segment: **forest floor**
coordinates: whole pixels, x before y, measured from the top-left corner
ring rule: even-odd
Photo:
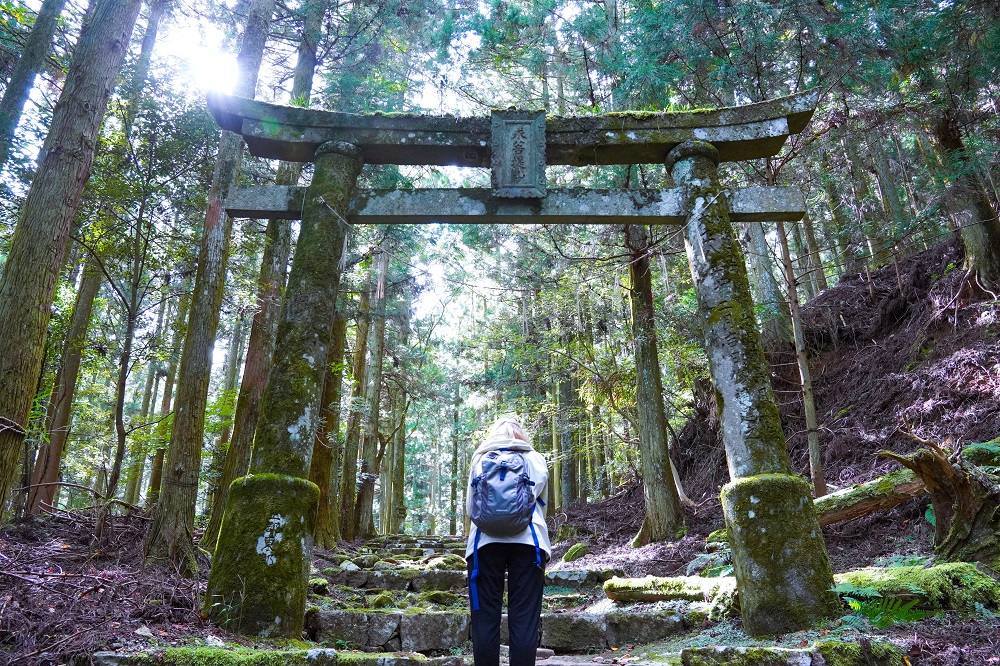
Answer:
[[[906,453],[918,446],[902,430],[909,429],[923,438],[957,446],[1000,437],[1000,303],[988,298],[970,298],[963,270],[960,244],[947,244],[832,287],[804,306],[828,482],[839,487],[869,480],[895,468],[893,463],[875,457],[880,448]],[[197,600],[207,577],[207,559],[198,581],[143,567],[141,548],[149,517],[135,515],[118,519],[106,544],[96,548],[92,545],[93,523],[89,514],[60,512],[42,519],[28,519],[0,528],[0,662],[15,665],[66,663],[68,657],[101,650],[140,650],[154,641],[160,645],[253,644],[252,640],[225,632],[202,619]],[[683,575],[705,549],[705,536],[723,526],[717,491],[729,478],[710,400],[695,403],[695,415],[680,433],[676,459],[687,493],[697,504],[686,511],[687,536],[675,543],[629,548],[642,518],[642,490],[636,483],[604,502],[576,507],[552,517],[554,531],[573,535],[554,545],[553,568],[615,567],[630,575]],[[933,529],[923,517],[927,501],[917,499],[889,510],[823,529],[835,572],[894,561],[918,561],[933,555]],[[893,626],[881,632],[905,648],[912,666],[1000,665],[1000,620],[988,617],[959,618],[944,616]],[[798,376],[791,350],[773,350],[769,355],[794,467],[804,474],[807,460],[800,402],[793,395]],[[577,541],[587,542],[590,554],[570,565],[558,558]],[[594,661],[626,661],[618,652]],[[727,630],[739,632],[738,618]]]

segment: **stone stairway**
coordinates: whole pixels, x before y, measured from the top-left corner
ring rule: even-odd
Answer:
[[[408,651],[436,654],[452,652],[469,646],[469,612],[463,539],[448,537],[381,538],[368,543],[358,553],[334,555],[330,566],[314,573],[314,594],[305,620],[308,636],[322,645],[349,647],[366,651]],[[547,572],[539,646],[562,653],[583,653],[629,644],[654,642],[699,626],[709,615],[712,605],[704,601],[677,600],[620,604],[606,598],[602,584],[622,572],[562,569]],[[501,642],[506,642],[506,617],[501,627]]]

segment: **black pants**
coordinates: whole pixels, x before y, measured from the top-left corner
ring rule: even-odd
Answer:
[[[537,565],[535,547],[524,544],[504,543],[489,543],[478,549],[478,574],[477,581],[479,609],[471,612],[471,631],[475,666],[499,666],[500,630],[505,571],[508,579],[508,613],[510,666],[534,666],[539,635],[539,627],[544,581],[544,570]],[[468,557],[468,570],[471,578],[474,558]]]

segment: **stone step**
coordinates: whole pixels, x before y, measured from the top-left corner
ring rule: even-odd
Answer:
[[[434,590],[453,591],[461,590],[467,588],[467,574],[465,570],[430,570],[411,568],[380,570],[348,569],[332,567],[322,571],[323,576],[333,585],[362,589],[404,590],[417,592]]]
[[[427,657],[417,654],[343,653],[334,649],[298,649],[280,650],[254,649],[239,647],[201,647],[172,648],[151,653],[98,652],[91,655],[89,663],[99,666],[187,666],[194,663],[200,666],[231,666],[235,664],[280,664],[284,666],[465,666],[465,661],[461,656]]]
[[[808,648],[797,649],[770,647],[736,647],[714,646],[683,649],[680,654],[680,666],[802,666],[835,664],[839,666],[868,666],[874,664],[881,666],[904,666],[910,663],[894,645],[883,642],[871,642],[863,644],[831,641],[817,643]]]
[[[425,611],[419,614],[391,609],[383,611],[367,610],[334,610],[312,609],[306,615],[306,629],[311,639],[327,646],[343,640],[351,647],[363,650],[414,651],[447,650],[462,645],[469,637],[469,611]],[[562,612],[542,614],[540,626],[540,646],[560,652],[588,652],[626,644],[647,643],[658,641],[687,630],[694,623],[676,609],[657,609],[631,610],[612,609],[605,612]],[[501,641],[507,641],[506,620],[504,615],[501,627]],[[691,617],[704,618],[704,610]]]
[[[600,570],[575,569],[546,570],[545,579],[545,586],[562,587],[573,589],[598,588],[603,586],[604,582],[614,577],[624,575],[622,571],[610,569]]]
[[[401,555],[422,557],[431,556],[438,554],[453,554],[464,558],[465,550],[465,545],[453,547],[439,547],[417,546],[408,547],[396,546],[392,547],[370,546],[365,546],[360,549],[361,553],[384,555]]]
[[[339,567],[329,567],[320,572],[332,585],[363,589],[406,590],[411,591],[441,590],[458,592],[467,588],[467,572],[463,569],[427,569],[403,567],[393,569],[373,570]],[[603,594],[602,585],[616,573],[611,571],[563,570],[546,572],[545,583],[545,594],[550,596],[564,594],[566,590],[578,593],[584,591]]]

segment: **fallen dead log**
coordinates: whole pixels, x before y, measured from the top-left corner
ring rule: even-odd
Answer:
[[[893,472],[869,482],[857,485],[817,498],[814,502],[820,525],[824,526],[846,521],[863,516],[875,511],[889,509],[910,499],[929,494],[923,482],[910,468]]]

